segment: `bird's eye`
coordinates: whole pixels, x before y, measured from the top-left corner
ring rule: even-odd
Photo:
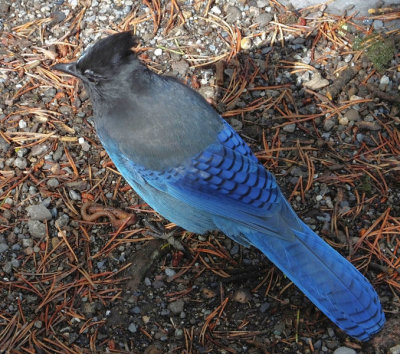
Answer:
[[[96,83],[102,78],[101,75],[100,75],[89,69],[86,69],[83,74],[90,82]]]

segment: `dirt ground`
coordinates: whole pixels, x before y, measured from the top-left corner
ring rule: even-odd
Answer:
[[[399,353],[400,261],[400,101],[399,8],[360,18],[354,11],[342,17],[326,14],[324,5],[298,11],[283,6],[274,0],[212,1],[184,0],[102,1],[14,1],[10,3],[0,0],[0,89],[0,329],[0,352],[32,353]],[[264,255],[254,248],[244,248],[217,232],[205,235],[190,234],[163,219],[146,205],[120,176],[94,133],[92,105],[81,83],[51,70],[53,64],[76,59],[88,45],[107,34],[132,29],[142,40],[137,54],[153,71],[177,77],[201,93],[241,135],[275,177],[299,216],[364,274],[377,290],[388,320],[384,330],[364,344],[349,337],[325,317]],[[174,238],[185,248],[182,252],[163,240],[154,238],[146,221],[166,231],[175,231]]]

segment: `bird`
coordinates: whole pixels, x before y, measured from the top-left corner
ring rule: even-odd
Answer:
[[[260,163],[250,148],[239,135],[200,94],[175,78],[157,74],[149,69],[138,57],[133,49],[140,40],[130,32],[126,31],[107,36],[86,49],[76,62],[57,63],[53,68],[81,79],[90,97],[93,108],[95,129],[100,141],[116,167],[127,182],[146,203],[162,216],[190,232],[201,234],[218,230],[243,246],[255,246],[271,261],[334,323],[347,334],[361,341],[367,341],[383,327],[385,318],[377,293],[365,277],[347,260],[331,247],[298,217],[281,191],[274,176]]]

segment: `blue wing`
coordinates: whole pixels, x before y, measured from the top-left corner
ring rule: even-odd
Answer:
[[[153,187],[180,201],[184,202],[197,210],[205,211],[213,215],[214,219],[222,218],[258,231],[271,233],[278,237],[287,238],[293,237],[293,233],[287,226],[298,226],[298,221],[295,213],[290,220],[282,222],[280,215],[287,206],[274,178],[258,161],[248,146],[226,122],[224,128],[218,135],[216,143],[211,145],[204,151],[180,166],[160,172],[145,170],[139,170],[145,181]],[[248,244],[247,240],[241,240],[241,243]]]
[[[196,232],[218,229],[243,245],[253,245],[258,248],[273,262],[334,322],[349,334],[361,340],[366,340],[383,326],[385,319],[376,292],[364,277],[345,259],[328,245],[298,218],[280,191],[273,176],[259,163],[249,148],[228,124],[224,122],[224,129],[220,131],[214,144],[181,165],[162,171],[152,171],[139,166],[121,153],[109,148],[109,154],[123,175],[143,199],[158,212],[170,220],[187,229]]]

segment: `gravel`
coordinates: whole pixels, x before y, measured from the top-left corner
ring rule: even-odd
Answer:
[[[234,352],[260,353],[266,351],[283,353],[310,352],[311,343],[316,353],[357,353],[396,351],[400,336],[396,331],[398,307],[394,294],[397,288],[388,286],[386,281],[397,281],[378,255],[396,262],[396,235],[387,231],[377,243],[378,251],[370,256],[367,248],[373,237],[359,238],[390,208],[391,225],[398,225],[399,203],[398,155],[391,153],[396,146],[390,135],[399,129],[399,111],[393,102],[374,95],[378,91],[395,98],[400,91],[399,56],[393,56],[388,65],[391,69],[380,74],[365,55],[360,57],[346,41],[363,35],[349,25],[331,29],[342,44],[334,43],[323,36],[316,42],[317,29],[337,23],[319,7],[304,11],[286,11],[269,0],[233,1],[214,0],[206,13],[207,2],[177,1],[186,24],[180,25],[181,18],[176,8],[168,30],[172,2],[161,1],[163,12],[159,30],[155,29],[151,11],[142,1],[54,1],[45,3],[31,0],[7,2],[0,0],[2,35],[0,82],[0,117],[2,124],[0,139],[1,216],[0,223],[0,297],[0,333],[7,328],[6,338],[19,338],[12,320],[27,325],[23,339],[13,347],[40,352],[32,343],[64,343],[51,350],[85,352],[95,349],[100,352],[182,352],[190,344],[192,352],[223,352],[225,347]],[[155,256],[146,254],[139,265],[139,255],[150,247],[149,236],[144,233],[143,219],[162,220],[143,203],[115,170],[94,133],[92,108],[87,93],[80,84],[70,78],[56,79],[49,68],[56,62],[76,59],[84,48],[106,34],[123,28],[135,29],[143,49],[139,54],[153,70],[175,76],[199,91],[239,131],[261,160],[275,175],[286,196],[292,196],[291,202],[296,212],[324,238],[359,267],[378,291],[387,312],[388,332],[367,343],[354,342],[324,317],[291,282],[254,248],[244,248],[221,234],[191,235],[176,229],[175,236],[185,245],[184,255],[165,244]],[[116,233],[106,214],[95,220],[84,220],[81,211],[83,203],[91,202],[137,214],[138,223]],[[319,99],[335,84],[346,67],[360,64],[360,69],[332,101]],[[370,24],[357,22],[359,26],[371,26],[382,31],[389,21],[368,20]],[[241,31],[240,45],[232,42],[235,26]],[[305,29],[303,33],[284,30],[298,25]],[[239,55],[229,58],[233,47],[240,48]],[[218,56],[224,56],[219,68],[213,63]],[[255,109],[246,110],[262,100],[267,101]],[[131,280],[139,274],[141,278],[132,287]],[[271,21],[283,23],[282,32]],[[314,175],[310,177],[307,163],[312,165]],[[373,88],[372,92],[362,83],[366,80]],[[79,28],[73,22],[81,17]]]
[[[52,219],[52,215],[50,211],[42,204],[37,205],[28,206],[27,208],[27,212],[31,220],[39,220],[41,221],[46,220],[50,220]]]

